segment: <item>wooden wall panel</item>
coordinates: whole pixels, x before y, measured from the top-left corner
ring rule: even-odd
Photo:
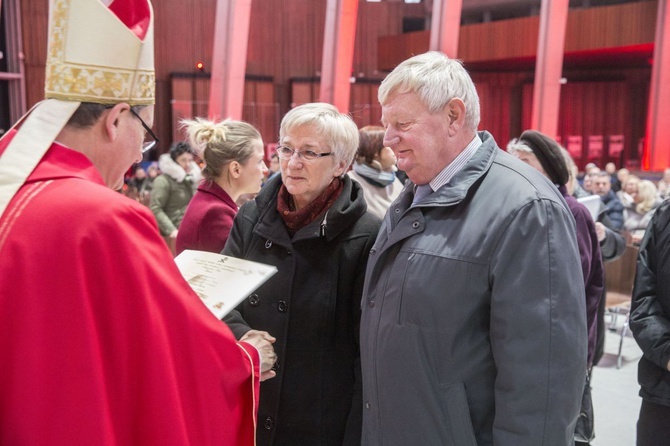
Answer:
[[[271,76],[274,82],[246,85],[244,116],[260,126],[264,139],[274,140],[278,131],[279,120],[292,104],[318,100],[318,82],[292,83],[293,78],[314,78],[320,71],[326,0],[253,0],[247,66],[247,74]],[[157,101],[154,128],[161,139],[161,149],[165,151],[174,137],[171,99],[183,88],[173,84],[169,74],[195,72],[195,62],[204,61],[206,73],[211,69],[215,0],[154,1],[156,36]],[[402,2],[370,2],[360,1],[353,74],[375,80],[384,77],[383,70],[394,66],[397,61],[428,49],[429,32],[401,33],[403,16],[421,17],[423,5],[406,5]],[[566,40],[566,51],[620,46],[652,42],[657,1],[650,1],[570,11]],[[523,129],[528,109],[525,105],[527,86],[532,73],[482,73],[472,72],[482,98],[482,128],[488,128],[501,146]],[[468,60],[507,57],[534,57],[536,47],[537,17],[529,17],[510,21],[462,26],[458,57]],[[649,69],[624,74],[617,82],[625,82],[625,92],[611,96],[600,91],[589,98],[593,101],[604,101],[601,110],[607,125],[626,135],[625,150],[626,158],[636,158],[638,138],[643,137],[649,78]],[[21,0],[28,105],[42,100],[46,48],[48,0]],[[381,116],[376,99],[376,84],[352,84],[352,114],[361,125],[378,123]],[[587,111],[580,103],[585,97],[576,86],[567,88],[568,96],[562,100],[561,124],[573,131],[581,131]],[[192,101],[206,101],[208,88],[206,80],[190,84]],[[624,121],[615,109],[627,109],[629,119]],[[199,116],[198,106],[195,102],[188,112]],[[382,67],[377,61],[386,61]]]
[[[565,51],[570,52],[653,43],[657,1],[642,1],[633,3],[580,9],[571,9],[568,16],[566,34]],[[527,17],[486,23],[463,25],[460,31],[458,57],[466,62],[534,58],[537,50],[537,39],[539,28],[539,16]],[[414,54],[422,53],[428,50],[429,30],[413,33],[384,37],[379,39],[379,69],[390,70],[400,62]]]
[[[20,2],[22,25],[24,61],[26,88],[26,101],[28,108],[44,98],[45,64],[47,45],[48,23],[48,0],[21,0]]]
[[[369,82],[356,83],[352,85],[352,89],[350,113],[359,128],[368,125],[380,125],[381,115],[381,107],[377,100],[377,96],[378,84]]]
[[[565,52],[603,48],[608,48],[654,42],[654,29],[656,21],[657,1],[643,1],[639,2],[585,9],[575,9],[570,11],[566,33]]]
[[[458,58],[467,62],[526,57],[530,55],[535,55],[537,48],[537,39],[539,28],[539,17],[535,16],[509,20],[461,26],[461,32],[459,40]]]
[[[601,79],[603,73],[596,71],[567,72],[567,77],[577,79],[562,86],[561,105],[557,137],[565,147],[569,136],[582,136],[582,155],[575,160],[580,170],[588,161],[594,161],[601,167],[611,160],[620,168],[625,164],[634,166],[637,155],[637,142],[644,133],[645,112],[631,114],[629,110],[639,110],[641,100],[648,88],[648,78],[645,74],[648,70],[622,70],[619,79]],[[491,132],[501,148],[505,148],[510,139],[519,136],[522,131],[530,128],[532,99],[532,72],[502,73],[472,73],[480,96],[481,118],[480,128]],[[593,135],[603,135],[603,149],[602,156],[590,160],[587,152],[589,139]],[[618,158],[609,155],[609,135],[624,135],[624,154]]]
[[[172,98],[170,106],[167,110],[166,118],[170,123],[172,130],[171,141],[183,140],[186,136],[182,130],[180,124],[181,119],[207,116],[208,112],[209,90],[209,77],[205,76],[189,77],[185,75],[171,77],[171,90],[169,94]],[[245,84],[243,115],[243,120],[252,124],[259,130],[264,141],[275,142],[279,121],[278,110],[274,96],[274,84],[270,81],[247,80]]]
[[[510,122],[522,122],[526,119],[522,114],[524,109],[528,115],[527,119],[530,123],[530,107],[522,107],[522,86],[529,74],[524,72],[478,73],[474,72],[472,76],[480,98],[480,114],[481,118],[479,128],[490,132],[500,147],[504,149],[511,138],[518,137],[522,130],[521,128],[512,128]]]

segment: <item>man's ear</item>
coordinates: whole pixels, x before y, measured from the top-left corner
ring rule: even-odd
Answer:
[[[446,111],[449,125],[450,129],[458,130],[464,126],[465,121],[465,117],[466,111],[464,102],[459,98],[454,98],[450,100],[446,107]]]
[[[118,103],[108,110],[106,114],[103,114],[102,122],[105,136],[109,141],[114,141],[119,135],[119,128],[121,120],[127,117],[123,115],[129,112],[130,106],[126,103]]]

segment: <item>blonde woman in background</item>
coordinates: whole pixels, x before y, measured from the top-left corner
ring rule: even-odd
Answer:
[[[624,206],[625,210],[630,209],[635,207],[635,197],[638,191],[638,183],[640,182],[640,178],[637,176],[630,173],[622,183],[621,190],[616,193],[619,199]]]
[[[260,189],[267,168],[263,160],[264,154],[262,138],[258,130],[246,122],[231,120],[216,122],[198,118],[183,122],[191,145],[205,164],[202,174],[204,178],[186,211],[178,234],[176,247],[178,254],[186,249],[194,249],[219,253],[224,247],[238,209],[236,202],[243,194],[256,194]]]
[[[652,182],[648,180],[640,180],[637,185],[637,192],[635,196],[634,203],[632,207],[625,209],[624,216],[624,230],[629,231],[631,236],[631,242],[634,244],[639,244],[650,221],[656,209],[661,203],[656,185]]]

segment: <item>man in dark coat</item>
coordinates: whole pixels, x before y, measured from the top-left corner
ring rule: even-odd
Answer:
[[[411,182],[390,206],[372,250],[366,271],[361,320],[361,360],[363,379],[363,445],[404,445],[478,446],[503,445],[565,446],[571,443],[583,393],[586,370],[587,344],[585,299],[580,266],[574,220],[558,190],[538,172],[498,148],[490,132],[479,131],[479,101],[473,82],[461,64],[436,51],[406,59],[382,83],[378,92],[386,131],[384,144],[392,148]]]
[[[670,338],[670,202],[666,201],[656,212],[646,232],[641,244],[637,262],[637,268],[631,307],[630,326],[635,338],[643,353],[639,363],[638,378],[642,403],[637,428],[637,446],[653,446],[665,443],[670,436],[670,350],[669,346]]]

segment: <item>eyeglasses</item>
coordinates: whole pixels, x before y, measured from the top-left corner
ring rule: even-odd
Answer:
[[[151,141],[145,141],[142,146],[142,153],[146,152],[155,146],[159,141],[159,140],[155,134],[134,109],[131,106],[129,109],[134,116],[139,120],[142,126],[147,133],[152,139]]]
[[[312,161],[322,157],[333,155],[333,152],[322,153],[318,153],[314,151],[310,150],[305,150],[299,151],[286,146],[279,146],[276,150],[277,154],[280,158],[284,160],[288,160],[292,158],[294,154],[298,155],[299,159],[306,161]]]

